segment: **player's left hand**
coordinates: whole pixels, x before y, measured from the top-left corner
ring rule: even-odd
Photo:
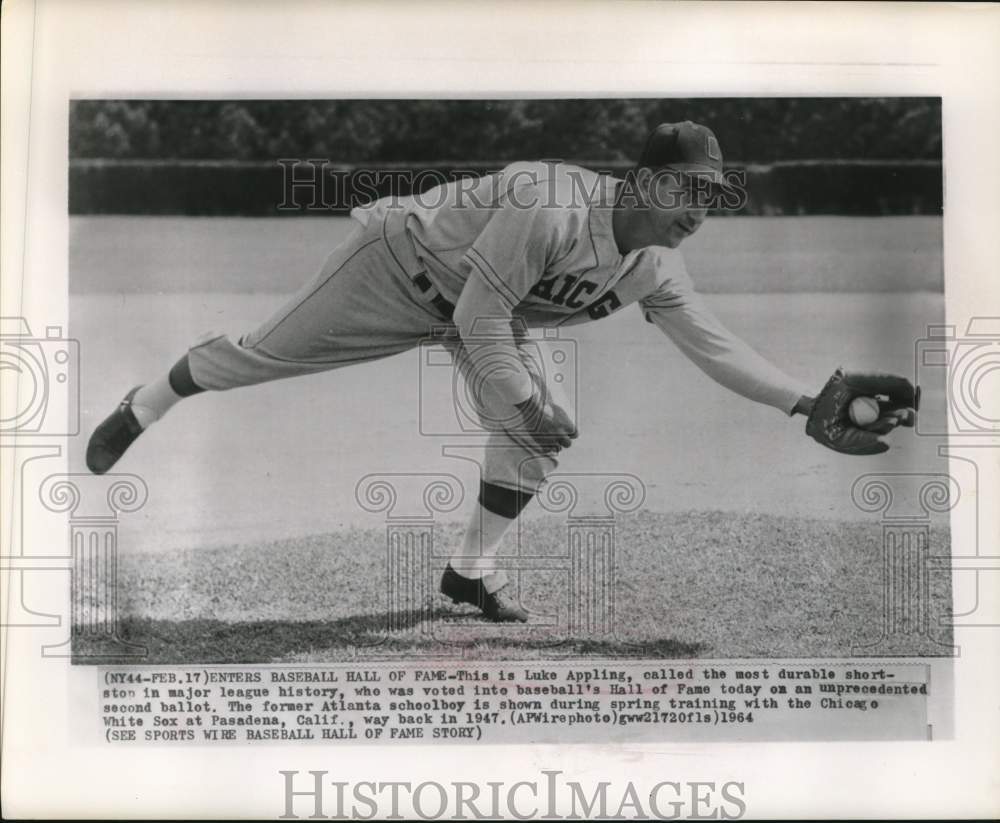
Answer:
[[[530,398],[516,405],[520,415],[516,428],[519,434],[523,434],[529,437],[542,453],[558,453],[561,449],[569,447],[578,436],[576,425],[568,413],[549,396],[543,384],[540,388],[536,380],[536,390]]]
[[[872,455],[886,452],[890,446],[880,438],[898,426],[914,427],[921,390],[904,377],[890,374],[868,373],[849,373],[838,367],[815,400],[806,423],[806,433],[819,443],[838,452],[851,455]],[[849,417],[849,408],[852,401],[861,396],[876,398],[879,406],[879,419],[864,427],[855,425]]]

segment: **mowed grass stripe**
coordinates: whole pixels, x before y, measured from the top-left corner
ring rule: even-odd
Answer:
[[[524,659],[572,656],[665,658],[850,656],[854,647],[877,640],[882,632],[882,529],[877,522],[842,522],[716,511],[664,514],[644,511],[617,519],[617,536],[614,635],[600,638],[564,630],[571,589],[567,573],[558,569],[520,575],[520,600],[537,615],[527,628],[495,627],[480,620],[471,609],[455,607],[436,594],[436,571],[426,602],[413,610],[430,609],[430,624],[424,634],[389,632],[385,531],[378,529],[358,529],[304,538],[209,549],[120,555],[118,586],[122,638],[148,646],[147,663],[218,663],[331,662],[422,653],[485,659]],[[557,517],[524,522],[523,549],[535,556],[559,557],[565,554],[566,523]],[[931,574],[928,610],[933,641],[949,643],[949,632],[938,624],[950,606],[950,576]],[[437,527],[435,568],[443,568],[448,548],[460,539],[460,525]],[[943,525],[931,529],[931,555],[948,555],[948,529]],[[945,647],[928,640],[925,655],[945,654]],[[87,653],[86,640],[76,650]]]

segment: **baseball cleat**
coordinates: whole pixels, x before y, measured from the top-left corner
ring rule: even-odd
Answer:
[[[450,598],[455,604],[466,603],[473,605],[480,609],[487,618],[495,622],[528,622],[528,612],[505,595],[504,590],[505,586],[492,593],[488,592],[481,579],[471,579],[458,574],[449,563],[441,578],[440,592]]]
[[[85,462],[92,473],[100,475],[111,469],[143,431],[131,408],[134,396],[141,386],[136,386],[126,394],[115,410],[96,427],[88,442]]]

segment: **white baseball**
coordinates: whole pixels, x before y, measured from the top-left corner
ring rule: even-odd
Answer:
[[[849,407],[849,416],[852,422],[857,426],[866,426],[871,424],[878,420],[880,415],[879,405],[876,399],[871,397],[859,396],[852,401]]]

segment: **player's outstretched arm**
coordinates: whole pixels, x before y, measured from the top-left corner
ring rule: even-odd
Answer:
[[[568,446],[577,433],[572,421],[551,397],[548,389],[518,345],[511,323],[513,311],[543,275],[547,261],[563,241],[568,225],[559,210],[544,208],[550,196],[544,184],[528,175],[514,175],[506,184],[509,188],[487,224],[463,258],[470,272],[456,306],[454,318],[472,366],[466,377],[476,394],[493,396],[512,413],[502,416],[503,427],[532,441],[542,451],[549,452]]]
[[[791,415],[802,414],[807,417],[806,433],[823,446],[849,455],[870,455],[885,452],[890,446],[880,438],[899,425],[914,426],[920,391],[904,377],[889,374],[847,373],[839,368],[815,397],[733,334],[710,312],[695,292],[685,294],[654,295],[643,302],[647,318],[663,330],[693,362],[718,383],[747,398],[776,407]],[[873,400],[878,404],[878,418],[865,425],[858,425],[851,419],[850,406],[859,396]]]
[[[790,415],[802,409],[811,394],[806,386],[788,375],[754,350],[722,324],[706,306],[700,296],[692,290],[676,288],[660,290],[643,300],[641,305],[648,320],[658,326],[685,355],[713,380],[730,390],[753,401],[772,406]]]

